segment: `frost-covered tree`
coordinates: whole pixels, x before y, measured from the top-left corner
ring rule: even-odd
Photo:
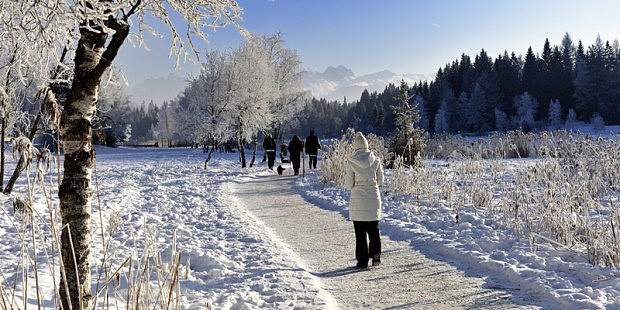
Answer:
[[[447,113],[444,109],[440,108],[437,112],[434,119],[434,132],[437,133],[446,133],[450,130],[447,117]]]
[[[180,98],[179,120],[182,124],[184,135],[194,140],[213,145],[204,164],[209,162],[216,143],[232,140],[236,140],[240,146],[242,166],[245,159],[245,144],[252,141],[262,133],[270,131],[274,137],[279,138],[284,130],[295,123],[295,118],[304,106],[307,92],[302,91],[300,61],[295,50],[285,48],[281,33],[273,35],[253,35],[251,41],[228,53],[214,51],[208,52],[200,76],[192,79]]]
[[[157,124],[157,119],[159,107],[151,100],[147,105],[144,101],[139,107],[132,107],[130,114],[131,136],[129,142],[137,144],[148,142],[153,139],[153,134],[152,130]]]
[[[108,146],[114,147],[121,143],[126,142],[131,136],[130,102],[129,98],[124,92],[120,84],[112,79],[112,74],[111,79],[102,85],[101,91],[98,100],[98,108],[95,117],[93,117],[94,130],[97,137],[98,143]],[[116,72],[116,76],[120,75],[120,71],[114,70],[111,72]]]
[[[515,126],[523,130],[528,131],[534,128],[535,121],[534,117],[537,111],[538,106],[538,102],[528,92],[524,92],[522,95],[515,97],[514,101],[514,105],[516,112],[516,114],[513,119],[513,122]]]
[[[587,121],[597,110],[608,114],[615,113],[615,111],[609,109],[608,104],[610,101],[608,97],[609,81],[609,73],[606,67],[604,52],[605,48],[601,38],[598,35],[595,42],[588,50],[586,55],[578,55],[576,67],[576,76],[574,81],[575,89],[575,109],[581,119]]]
[[[417,162],[417,160],[421,155],[425,145],[425,134],[423,130],[418,127],[420,120],[420,115],[417,105],[410,105],[409,101],[412,97],[409,94],[409,88],[406,82],[403,80],[400,85],[399,92],[399,104],[392,107],[394,115],[394,121],[396,129],[391,138],[390,145],[390,150],[396,156],[402,156],[405,164],[414,166]]]
[[[498,131],[505,131],[509,129],[510,127],[510,122],[508,117],[506,113],[500,109],[496,108],[495,111],[495,121],[496,127]]]
[[[131,37],[141,44],[143,31],[155,31],[147,22],[159,20],[169,27],[171,39],[171,54],[176,56],[177,60],[196,56],[193,41],[206,38],[208,30],[230,23],[235,24],[242,11],[234,0],[211,1],[207,0],[140,0],[136,1],[88,0],[76,1],[54,0],[47,1],[3,0],[1,4],[4,12],[9,8],[18,10],[8,12],[18,19],[30,18],[34,23],[16,23],[12,30],[16,35],[25,36],[30,33],[34,40],[24,40],[35,46],[44,46],[39,50],[52,51],[42,56],[59,56],[64,46],[75,46],[73,73],[73,78],[70,83],[70,94],[64,106],[60,121],[64,154],[64,176],[58,192],[62,224],[61,243],[62,264],[64,275],[59,286],[63,309],[90,309],[92,305],[90,266],[91,220],[91,176],[95,159],[92,139],[93,117],[97,108],[99,88],[104,73],[111,66],[123,44],[130,36],[131,24],[135,25],[137,31]],[[179,16],[186,21],[186,34],[177,31],[170,16]]]
[[[598,113],[594,113],[592,118],[591,121],[592,129],[598,132],[605,130],[605,124],[604,120],[600,114]]]
[[[165,101],[162,105],[158,112],[157,119],[158,120],[157,124],[153,129],[153,133],[154,137],[157,141],[158,145],[165,146],[171,146],[173,137],[176,132],[177,128],[177,119],[181,119],[176,116],[177,111],[171,102]]]
[[[471,113],[470,98],[468,92],[462,92],[459,96],[457,100],[456,107],[456,112],[453,116],[453,121],[454,131],[470,131],[468,124],[469,116]]]
[[[298,118],[306,103],[310,98],[309,92],[303,90],[302,83],[301,59],[295,50],[289,48],[285,48],[285,43],[282,33],[279,32],[274,35],[264,35],[256,37],[257,43],[262,44],[269,54],[271,66],[273,67],[273,75],[275,86],[277,91],[277,95],[270,105],[272,116],[272,122],[269,127],[273,132],[273,137],[277,140],[281,139],[284,132],[288,129],[298,125]]]
[[[448,123],[448,132],[453,132],[456,126],[454,126],[455,114],[457,111],[457,99],[452,89],[444,85],[441,94],[440,108],[444,111],[446,119]]]
[[[219,51],[209,51],[199,76],[191,80],[189,84],[183,92],[177,121],[187,128],[187,133],[193,141],[204,143],[205,147],[211,146],[205,163],[205,167],[211,158],[213,150],[221,143],[233,138],[231,114],[232,79],[233,75],[232,59],[230,55]]]
[[[470,106],[470,110],[468,114],[467,124],[474,132],[478,132],[483,133],[491,130],[491,121],[487,116],[487,98],[486,93],[484,89],[481,84],[476,82],[473,89],[469,102]]]
[[[430,125],[430,122],[428,114],[426,111],[426,103],[423,97],[418,95],[417,95],[413,97],[413,106],[417,107],[417,110],[420,117],[420,119],[417,124],[418,127],[423,130],[428,130]]]
[[[242,169],[248,166],[244,147],[247,142],[254,142],[253,163],[256,151],[256,139],[258,132],[266,129],[273,121],[270,104],[277,98],[278,92],[274,77],[275,71],[270,61],[270,54],[259,41],[252,38],[232,53],[232,69],[230,107],[231,116],[236,130],[236,140],[239,151]]]
[[[31,10],[37,4],[29,4],[22,1],[0,1],[0,71],[0,86],[4,91],[6,97],[1,107],[0,116],[0,140],[4,141],[7,134],[14,137],[27,135],[30,141],[34,140],[40,121],[43,117],[40,111],[34,122],[32,128],[29,133],[31,121],[24,103],[29,102],[33,103],[33,107],[41,107],[48,93],[45,89],[49,86],[49,81],[56,78],[68,69],[63,66],[59,66],[66,54],[67,48],[58,56],[59,51],[48,43],[53,36],[48,34],[49,25],[36,14],[32,14]],[[0,143],[0,186],[3,186],[5,145]],[[18,163],[12,178],[17,178],[24,167]],[[43,94],[38,100],[34,100],[37,93]],[[63,28],[62,24],[57,28]],[[10,193],[10,189],[4,193]]]
[[[571,109],[569,109],[566,119],[565,124],[566,128],[570,129],[574,129],[575,126],[578,120],[577,117],[575,110]]]
[[[559,100],[557,99],[551,101],[549,107],[548,118],[549,126],[553,129],[558,129],[562,126],[563,122],[562,117],[562,107]]]
[[[5,164],[4,159],[5,149],[4,145],[6,121],[8,113],[10,112],[8,104],[9,104],[9,98],[4,88],[0,86],[0,104],[1,128],[1,132],[0,137],[2,140],[2,144],[0,154],[0,188],[3,187],[3,183],[4,169]]]

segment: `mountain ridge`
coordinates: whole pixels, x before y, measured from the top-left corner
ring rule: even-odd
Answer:
[[[370,92],[382,92],[389,83],[398,84],[402,79],[410,85],[417,82],[434,79],[434,75],[428,74],[398,74],[388,70],[384,70],[369,74],[357,77],[352,70],[342,65],[336,67],[330,66],[323,72],[319,72],[308,70],[302,72],[303,88],[310,91],[315,98],[323,98],[330,101],[342,101],[346,98],[347,101],[358,101],[364,89]]]
[[[402,79],[410,85],[421,81],[434,79],[434,75],[428,74],[399,74],[386,70],[364,75],[357,77],[353,71],[342,65],[337,66],[330,66],[323,72],[308,70],[302,72],[302,86],[304,90],[310,91],[315,98],[323,98],[330,101],[338,101],[343,102],[345,97],[350,102],[359,100],[363,90],[382,92],[389,83],[399,84]],[[166,76],[152,77],[138,83],[125,87],[132,100],[138,107],[142,103],[148,103],[152,101],[159,106],[165,101],[173,100],[186,88],[188,79],[174,73],[170,73]]]

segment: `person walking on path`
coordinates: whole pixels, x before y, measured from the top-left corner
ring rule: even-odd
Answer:
[[[367,140],[361,132],[356,132],[353,142],[354,153],[347,163],[345,177],[345,187],[351,190],[349,210],[349,219],[353,221],[356,241],[355,254],[358,268],[367,268],[369,259],[372,259],[372,266],[380,265],[381,243],[378,222],[381,217],[381,200],[379,187],[383,182],[384,178],[382,165],[380,161],[369,149]]]
[[[268,169],[273,170],[273,168],[275,161],[276,143],[274,139],[273,139],[271,135],[267,135],[264,140],[263,145],[263,147],[266,153],[268,165]]]
[[[305,143],[305,150],[307,155],[308,153],[309,157],[309,169],[316,169],[317,165],[317,160],[318,150],[322,148],[321,147],[318,137],[315,134],[314,130],[310,130],[310,135],[306,138]]]
[[[299,173],[300,163],[303,150],[303,143],[300,138],[296,135],[295,134],[290,142],[289,141],[288,148],[289,153],[291,164],[292,162],[293,167],[294,175],[298,175]]]

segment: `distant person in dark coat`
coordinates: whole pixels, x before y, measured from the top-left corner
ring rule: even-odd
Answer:
[[[273,168],[275,161],[276,143],[274,139],[273,139],[271,135],[267,135],[264,140],[263,145],[267,158],[268,166],[269,169],[273,170]]]
[[[289,143],[288,146],[289,156],[293,166],[294,175],[298,175],[300,166],[301,157],[303,150],[303,143],[297,135],[295,135]]]
[[[306,139],[305,144],[305,150],[307,155],[308,153],[309,157],[309,169],[316,169],[317,165],[317,160],[318,150],[321,149],[321,146],[318,138],[313,130],[312,131],[311,129],[310,134]]]

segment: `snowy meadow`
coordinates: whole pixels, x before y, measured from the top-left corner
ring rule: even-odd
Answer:
[[[382,188],[384,205],[383,236],[408,242],[428,256],[502,280],[502,286],[527,292],[551,309],[611,309],[620,307],[619,214],[620,149],[617,136],[595,137],[565,132],[539,134],[506,134],[477,139],[446,137],[428,142],[428,157],[419,168],[407,168],[396,162],[393,169],[386,169],[387,184]],[[316,276],[298,268],[300,258],[262,232],[260,225],[237,201],[230,189],[231,185],[259,175],[272,174],[263,162],[250,169],[241,169],[237,153],[215,153],[206,170],[202,169],[206,155],[199,149],[122,148],[97,150],[97,161],[94,175],[92,275],[99,308],[216,309],[255,309],[268,307],[309,308],[329,304],[329,299]],[[26,177],[22,176],[11,196],[2,196],[4,204],[0,216],[0,309],[57,308],[57,286],[60,273],[58,260],[57,167],[55,162],[37,164],[34,160]],[[332,143],[320,159],[320,170],[307,173],[296,180],[295,189],[311,203],[347,217],[348,192],[339,186],[342,160],[348,151],[348,136]],[[369,137],[372,148],[379,148],[383,141]],[[10,172],[17,160],[7,159]]]
[[[425,240],[428,253],[438,253],[460,264],[481,268],[483,273],[499,274],[517,288],[530,290],[533,294],[550,299],[549,308],[620,308],[620,281],[618,277],[619,245],[620,149],[617,135],[602,137],[562,131],[537,134],[509,133],[474,139],[449,136],[430,140],[427,151],[428,158],[421,167],[407,168],[396,160],[394,169],[389,169],[384,194],[386,215],[384,229],[390,237],[400,240]],[[334,206],[346,215],[347,193],[340,188],[344,171],[340,161],[326,158],[322,181],[326,187],[319,192],[310,191],[305,194],[315,201],[337,201]],[[332,145],[333,153],[345,158],[352,151],[348,145],[352,132]],[[382,155],[382,140],[371,135],[369,145]]]

